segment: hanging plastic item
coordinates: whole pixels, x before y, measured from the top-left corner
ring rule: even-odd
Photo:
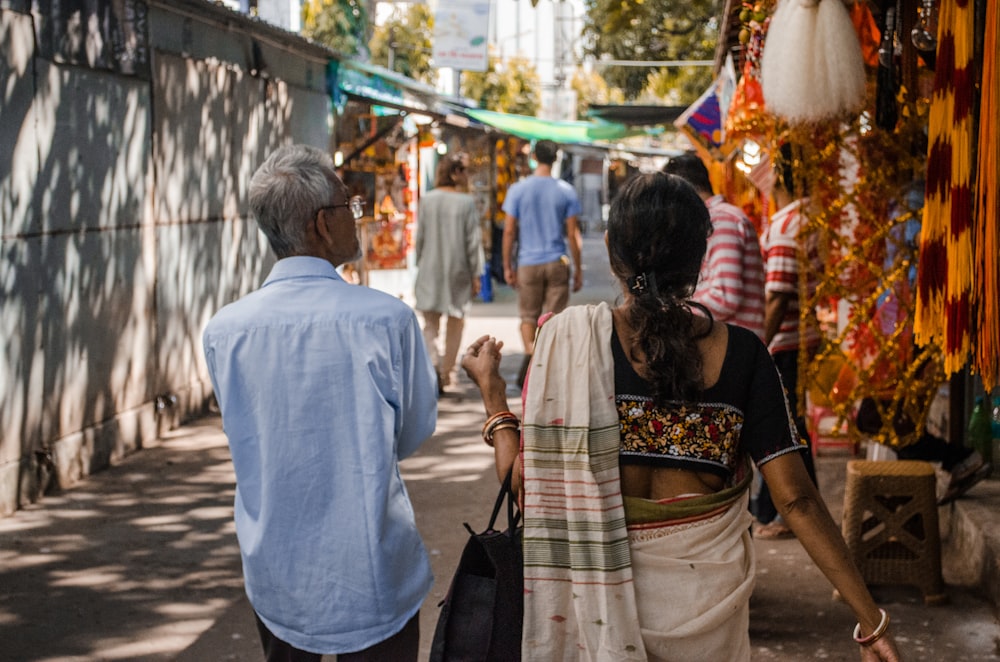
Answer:
[[[724,128],[727,141],[734,142],[743,138],[758,138],[769,135],[773,130],[774,120],[765,110],[764,97],[760,81],[760,58],[764,35],[769,19],[760,25],[755,24],[748,42],[745,46],[745,60],[725,119]]]
[[[864,102],[866,80],[861,46],[849,14],[841,0],[781,0],[771,20],[761,62],[761,80],[764,99],[769,111],[795,125],[832,119],[860,110]]]
[[[866,2],[854,2],[850,9],[850,16],[860,43],[864,62],[868,67],[876,67],[879,62],[878,58],[880,42],[880,32],[876,21]]]
[[[901,53],[901,46],[897,33],[897,19],[894,7],[889,7],[885,14],[885,24],[882,34],[882,38],[878,53],[878,66],[876,82],[876,126],[890,132],[896,125],[898,118],[896,97],[899,85],[898,76],[898,59]]]

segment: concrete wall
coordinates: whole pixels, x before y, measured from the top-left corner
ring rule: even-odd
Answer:
[[[57,23],[43,11],[32,15],[25,1],[5,2],[0,7],[0,332],[0,515],[7,514],[54,488],[65,487],[134,450],[154,443],[159,434],[205,407],[211,393],[201,349],[200,332],[216,309],[258,286],[273,261],[264,240],[247,214],[246,191],[251,174],[274,147],[294,141],[329,147],[328,98],[323,72],[330,53],[289,34],[209,3],[187,0],[135,5],[148,13],[148,70],[132,76],[47,54],[37,47],[39,30]]]

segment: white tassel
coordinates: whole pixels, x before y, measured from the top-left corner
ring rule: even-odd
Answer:
[[[864,102],[865,88],[865,72],[860,43],[843,0],[780,0],[769,26],[765,40],[761,64],[761,84],[767,110],[793,124],[816,122],[860,110]]]

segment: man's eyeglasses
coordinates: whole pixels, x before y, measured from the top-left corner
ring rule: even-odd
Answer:
[[[355,220],[361,219],[364,215],[365,200],[360,196],[354,196],[344,203],[328,205],[326,205],[317,209],[316,214],[325,209],[331,209],[343,207],[349,208]]]

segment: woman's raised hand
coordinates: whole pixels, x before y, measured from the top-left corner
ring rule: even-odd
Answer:
[[[501,382],[501,389],[505,389],[505,384],[500,374],[499,369],[502,353],[503,342],[489,335],[484,335],[474,341],[468,348],[461,360],[461,366],[473,382],[482,390],[494,385],[497,381]]]

